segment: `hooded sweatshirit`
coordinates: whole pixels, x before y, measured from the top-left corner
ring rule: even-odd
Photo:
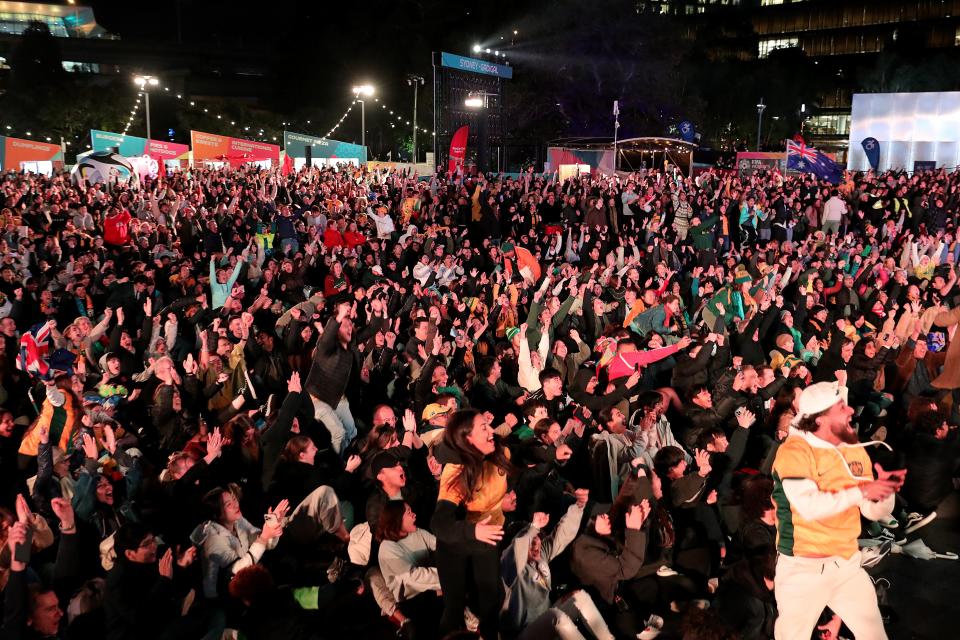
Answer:
[[[864,498],[858,484],[873,481],[872,463],[864,447],[873,443],[835,446],[810,433],[791,428],[790,433],[778,449],[773,466],[774,492],[777,516],[777,548],[780,553],[789,556],[820,558],[838,556],[849,560],[858,550],[857,538],[860,532],[860,515],[875,521],[890,516],[894,506],[895,494],[878,503]]]

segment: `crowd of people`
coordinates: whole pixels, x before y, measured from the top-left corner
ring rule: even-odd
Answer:
[[[882,639],[889,611],[879,605],[872,577],[890,549],[933,552],[917,537],[956,496],[960,402],[959,172],[848,174],[841,185],[820,184],[813,176],[760,172],[744,177],[717,168],[688,178],[672,167],[623,175],[418,175],[393,169],[305,168],[293,173],[238,167],[193,168],[147,181],[140,187],[72,183],[68,175],[4,174],[0,219],[0,570],[4,638],[204,638],[465,637],[500,638]]]

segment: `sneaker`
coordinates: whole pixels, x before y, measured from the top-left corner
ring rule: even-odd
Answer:
[[[932,512],[918,519],[914,519],[912,523],[908,524],[905,530],[905,534],[910,534],[928,524],[937,517],[936,511],[932,511]],[[911,516],[920,514],[910,514]],[[909,521],[910,516],[908,516]]]
[[[883,521],[883,519],[876,521],[880,526],[886,529],[891,530],[897,529],[900,527],[900,523],[894,518],[892,517]]]
[[[876,534],[873,538],[879,541],[894,540],[896,537],[894,533],[889,529],[881,528]]]
[[[679,575],[679,573],[668,566],[665,565],[658,568],[657,573],[658,577],[670,577]]]
[[[640,633],[636,635],[637,640],[652,640],[660,635],[664,624],[663,618],[654,614],[651,614],[644,624],[645,624],[644,630]]]
[[[861,567],[868,568],[877,565],[891,550],[893,543],[889,540],[881,543],[880,545],[867,547],[861,549]]]
[[[343,573],[345,562],[343,558],[337,557],[330,563],[327,569],[328,582],[332,584],[337,582]]]

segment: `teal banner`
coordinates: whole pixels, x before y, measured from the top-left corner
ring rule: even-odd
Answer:
[[[306,148],[311,147],[311,157],[315,162],[319,160],[326,162],[333,159],[346,160],[355,160],[360,164],[365,164],[367,160],[367,150],[365,146],[325,138],[321,138],[303,134],[284,131],[284,149],[287,155],[293,158],[306,158]]]
[[[118,153],[122,156],[127,157],[139,156],[144,155],[147,147],[147,139],[142,137],[133,136],[98,130],[90,130],[92,151],[113,151],[119,147]]]
[[[467,57],[445,52],[441,52],[441,65],[445,67],[486,75],[494,76],[506,79],[511,79],[513,75],[512,67],[474,58]]]

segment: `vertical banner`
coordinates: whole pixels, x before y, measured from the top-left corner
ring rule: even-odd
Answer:
[[[458,171],[462,172],[465,160],[466,150],[469,131],[469,127],[465,125],[456,131],[452,137],[449,152],[449,172],[454,173]]]
[[[867,137],[862,140],[861,144],[870,165],[874,171],[878,171],[880,156],[880,148],[878,140],[873,137]]]

